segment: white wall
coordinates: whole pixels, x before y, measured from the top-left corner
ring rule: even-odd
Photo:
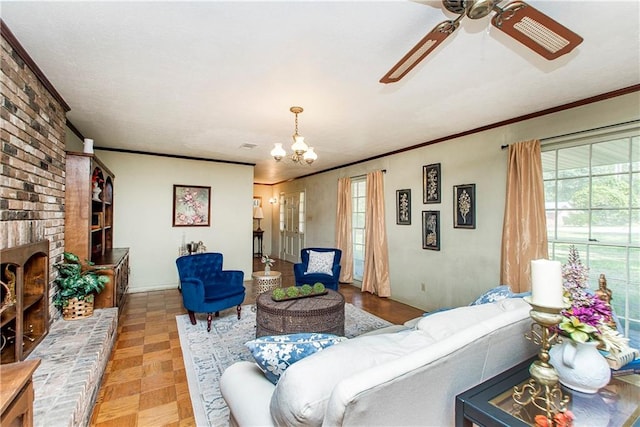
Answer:
[[[385,207],[390,259],[391,298],[425,310],[469,304],[480,293],[499,284],[500,253],[506,179],[507,150],[501,150],[501,145],[537,138],[541,139],[623,122],[640,119],[640,94],[636,93],[458,138],[349,167],[274,186],[273,193],[306,190],[308,212],[306,246],[334,246],[337,179],[344,176],[355,176],[377,169],[385,169]],[[474,230],[453,228],[453,185],[476,183],[476,210],[477,224]],[[440,204],[422,204],[422,165],[441,163],[442,195]],[[423,250],[421,216],[422,210],[439,210],[441,223],[441,251]],[[412,224],[408,226],[395,225],[395,190],[411,188],[412,204]],[[277,232],[271,245],[277,248]],[[421,290],[421,283],[425,283],[425,291]]]
[[[250,279],[252,270],[252,223],[253,167],[213,162],[96,150],[95,155],[115,174],[114,199],[114,247],[129,247],[131,271],[129,281],[129,292],[138,292],[174,288],[178,287],[178,278],[175,263],[183,236],[186,241],[203,241],[208,251],[221,252],[224,256],[224,269],[243,270],[246,279]],[[172,227],[173,184],[211,186],[211,227]]]

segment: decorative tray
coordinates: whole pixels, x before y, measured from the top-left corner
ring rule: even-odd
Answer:
[[[329,294],[327,290],[324,291],[319,293],[313,293],[306,295],[300,295],[292,297],[286,296],[285,297],[280,299],[275,299],[272,294],[271,296],[272,300],[276,302],[281,302],[291,300],[299,299],[317,296]]]

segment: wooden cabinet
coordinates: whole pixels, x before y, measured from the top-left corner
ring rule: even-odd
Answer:
[[[3,284],[2,291],[2,310],[0,314],[0,336],[1,364],[21,361],[41,342],[48,332],[49,323],[48,308],[49,252],[49,240],[45,240],[35,243],[18,246],[0,251],[0,276]]]
[[[33,410],[34,392],[32,380],[33,373],[40,364],[40,359],[32,360],[4,365],[0,366],[0,406],[1,410],[0,421],[0,425],[8,427],[18,426],[27,427],[33,426]]]
[[[96,296],[94,308],[121,307],[128,287],[129,263],[129,248],[113,248],[114,188],[115,175],[93,154],[68,152],[66,160],[66,196],[65,219],[65,251],[74,253],[82,260],[91,260],[95,265],[103,268],[102,273],[108,275],[110,279],[103,292]]]
[[[105,255],[96,258],[96,264],[106,268],[103,274],[109,276],[109,282],[101,293],[96,296],[94,304],[94,308],[102,308],[118,306],[122,307],[124,303],[124,297],[128,289],[129,261],[129,253],[128,249],[117,248],[107,251]]]

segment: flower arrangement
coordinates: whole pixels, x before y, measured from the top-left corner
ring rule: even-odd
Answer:
[[[571,246],[569,250],[568,262],[562,268],[565,303],[570,307],[562,312],[563,318],[559,325],[560,333],[577,342],[599,341],[604,350],[614,353],[619,353],[628,347],[628,339],[621,335],[609,325],[612,319],[612,313],[610,305],[603,301],[595,294],[589,291],[587,284],[588,274],[588,268],[582,264],[575,246]]]
[[[275,260],[270,258],[269,255],[263,255],[261,258],[261,262],[270,268],[274,266]]]

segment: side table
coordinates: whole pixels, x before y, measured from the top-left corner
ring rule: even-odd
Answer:
[[[542,412],[530,405],[524,406],[517,405],[513,400],[512,395],[514,386],[520,387],[530,379],[528,369],[534,357],[478,385],[456,397],[455,411],[456,427],[485,426],[497,426],[524,427],[532,425],[534,417]],[[595,394],[583,394],[562,386],[563,394],[570,396],[568,408],[575,414],[574,427],[613,426],[636,426],[640,417],[640,375],[633,375],[612,377],[610,383]]]
[[[254,280],[254,296],[256,297],[262,293],[269,291],[271,291],[276,288],[281,287],[281,279],[282,273],[278,271],[271,270],[268,274],[264,271],[257,271],[252,273],[252,277]]]

